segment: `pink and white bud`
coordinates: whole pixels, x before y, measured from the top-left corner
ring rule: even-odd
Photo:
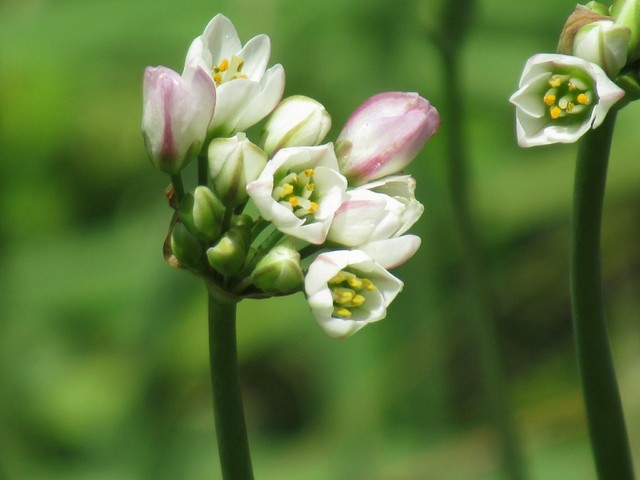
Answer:
[[[186,69],[182,76],[168,67],[147,67],[144,74],[143,93],[143,106],[142,131],[147,151],[151,160],[158,169],[170,175],[175,175],[198,153],[204,141],[209,124],[213,116],[216,100],[215,86],[210,76],[200,68],[193,67]]]
[[[351,115],[336,142],[336,152],[341,172],[348,178],[351,185],[359,185],[382,177],[400,172],[409,164],[438,129],[440,124],[440,116],[436,109],[426,100],[416,93],[396,92],[387,92],[373,96],[365,102]]]

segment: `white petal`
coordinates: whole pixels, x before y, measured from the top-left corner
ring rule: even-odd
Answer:
[[[369,255],[375,262],[387,269],[392,269],[404,263],[412,257],[418,249],[421,243],[420,237],[413,235],[404,235],[404,236],[383,240],[376,241],[358,248]]]
[[[250,102],[245,102],[242,109],[239,113],[235,128],[238,130],[246,130],[247,128],[256,124],[274,110],[281,99],[284,92],[285,79],[284,70],[282,66],[278,64],[266,71],[259,84],[255,84],[257,88],[253,91]]]
[[[252,38],[245,45],[237,54],[244,62],[241,73],[247,75],[250,80],[260,82],[267,66],[271,51],[270,40],[267,35],[262,34]]]
[[[241,49],[241,44],[236,30],[233,24],[228,18],[221,14],[217,14],[209,23],[206,27],[203,35],[205,48],[209,51],[215,65],[219,64],[222,59],[229,58]]]

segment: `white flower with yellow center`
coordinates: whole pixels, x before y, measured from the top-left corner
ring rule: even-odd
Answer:
[[[247,185],[247,192],[254,202],[261,216],[275,225],[281,232],[314,244],[320,244],[324,242],[336,210],[340,207],[347,187],[347,180],[339,171],[332,143],[320,146],[308,147],[290,147],[279,150],[266,166],[258,178]]]
[[[270,38],[265,35],[258,35],[242,46],[234,26],[227,17],[218,14],[209,22],[203,34],[193,41],[186,55],[186,65],[196,64],[208,71],[216,84],[217,92],[217,104],[208,132],[215,136],[229,136],[236,132],[244,130],[260,121],[274,109],[282,97],[285,79],[283,67],[278,64],[266,70],[270,54]]]
[[[519,90],[512,95],[509,101],[516,106],[516,123],[519,146],[526,147],[556,143],[573,143],[589,130],[599,126],[612,106],[624,96],[624,91],[611,81],[599,66],[578,57],[556,54],[538,54],[530,58],[526,64],[521,78]]]
[[[370,323],[383,319],[387,313],[387,308],[403,287],[403,282],[394,276],[371,258],[367,253],[357,250],[335,250],[318,255],[309,267],[305,280],[305,293],[313,315],[325,332],[330,336],[338,338],[346,338]]]

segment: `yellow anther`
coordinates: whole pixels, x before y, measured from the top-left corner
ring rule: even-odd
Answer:
[[[292,197],[288,199],[288,201],[293,208],[295,208],[299,206],[299,201],[297,197],[293,196]]]
[[[248,77],[249,76],[245,74],[241,74],[237,76],[237,78],[242,79],[247,79]]]
[[[554,76],[555,77],[551,77],[548,81],[548,83],[551,87],[555,88],[559,87],[562,83],[562,81],[560,77]]]
[[[355,294],[351,300],[351,304],[353,307],[357,307],[362,305],[365,301],[365,297],[361,295],[357,294]]]
[[[291,184],[285,183],[287,184],[281,185],[281,190],[279,196],[279,198],[283,198],[287,196],[292,194],[294,190],[293,186]]]
[[[244,65],[244,61],[242,60],[240,60],[237,65],[236,70],[238,73],[241,72],[242,69]],[[246,75],[242,75],[241,78],[247,78],[247,76]]]
[[[314,173],[314,169],[306,169],[305,168],[304,173],[307,177],[312,177]]]
[[[337,287],[332,289],[332,294],[334,302],[338,304],[344,304],[351,303],[353,299],[356,295],[354,291],[346,288]]]
[[[214,73],[213,78],[216,85],[220,85],[221,81],[222,81],[222,77],[220,73]]]
[[[546,105],[549,106],[553,105],[555,103],[556,99],[556,95],[552,94],[549,94],[545,95],[543,100]]]
[[[306,185],[306,189],[310,191],[313,191],[315,188],[315,184],[311,183],[309,183]]]
[[[229,66],[229,63],[228,59],[224,58],[220,63],[217,68],[219,72],[220,71],[223,72],[227,70]]]
[[[333,309],[333,316],[336,317],[346,319],[350,318],[352,315],[351,311],[347,308],[343,307],[338,307]]]
[[[579,104],[584,105],[588,105],[589,103],[589,96],[584,93],[582,93],[578,95],[576,99]]]
[[[569,91],[573,91],[577,89],[577,87],[571,82],[569,82],[568,85],[568,89]]]
[[[552,119],[556,119],[560,117],[562,113],[562,111],[559,107],[555,106],[551,108],[549,112]]]
[[[362,280],[361,278],[362,284],[362,288],[363,288],[368,291],[373,291],[376,289],[375,285],[371,280],[364,278]]]
[[[339,284],[345,281],[348,277],[348,276],[344,271],[340,271],[333,277],[327,282],[330,284]]]
[[[319,205],[315,202],[312,201],[308,209],[309,211],[309,213],[314,214],[318,211],[319,207]]]
[[[362,280],[354,276],[355,277],[348,278],[347,280],[347,284],[352,288],[356,290],[361,290],[359,289],[363,288],[363,284]]]

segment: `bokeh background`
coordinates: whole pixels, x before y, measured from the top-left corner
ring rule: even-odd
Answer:
[[[180,71],[188,45],[216,12],[224,12],[235,24],[243,41],[262,32],[272,37],[272,63],[283,63],[287,76],[286,94],[305,94],[320,100],[334,117],[333,140],[351,111],[371,94],[389,90],[418,91],[438,106],[451,92],[425,27],[438,21],[431,0],[325,0],[317,3],[294,0],[102,0],[3,0],[0,11],[0,478],[10,480],[219,479],[208,372],[205,290],[198,280],[165,264],[160,251],[171,213],[162,194],[168,180],[150,166],[140,134],[142,72],[145,66],[162,64]],[[493,388],[483,384],[478,365],[478,346],[468,322],[468,290],[461,274],[465,263],[452,221],[442,135],[437,135],[408,170],[419,180],[417,193],[427,212],[414,230],[424,241],[415,259],[396,272],[407,284],[385,320],[342,342],[326,337],[311,317],[303,296],[242,303],[239,310],[239,347],[248,426],[257,478],[264,480],[435,480],[502,479],[497,444],[482,400]],[[529,477],[536,480],[594,480],[572,343],[567,274],[574,145],[523,150],[516,147],[512,107],[506,101],[517,85],[523,63],[533,53],[554,51],[558,35],[576,0],[505,1],[479,0],[475,19],[461,58],[466,119],[445,119],[465,122],[465,146],[470,156],[471,206],[483,245],[512,405]],[[640,110],[632,104],[620,114],[610,167],[603,234],[603,263],[610,334],[635,458],[640,461]]]

